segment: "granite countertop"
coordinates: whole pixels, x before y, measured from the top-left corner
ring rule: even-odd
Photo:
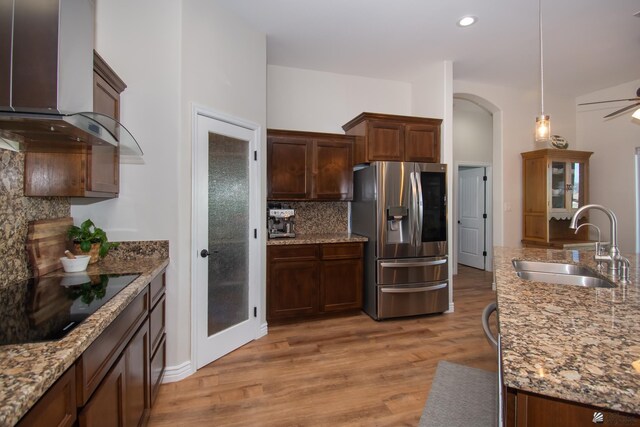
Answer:
[[[495,248],[494,258],[504,381],[507,386],[535,393],[629,413],[640,414],[640,296],[639,255],[627,256],[631,262],[630,277],[632,283],[611,289],[549,284],[524,280],[517,277],[510,261],[518,259],[584,264],[595,268],[592,251],[583,252],[558,250]]]
[[[116,295],[108,302],[80,324],[61,340],[36,343],[0,346],[0,425],[14,425],[39,399],[118,315],[144,288],[150,281],[167,267],[169,260],[167,255],[150,257],[139,256],[134,252],[128,252],[127,255],[103,260],[88,267],[87,274],[111,274],[140,273],[139,277]],[[47,275],[47,277],[65,275],[61,269]]]
[[[295,238],[276,238],[267,240],[267,246],[276,245],[285,245],[308,244],[335,243],[362,242],[368,241],[368,238],[356,234],[344,233],[316,233],[312,234],[297,234]]]

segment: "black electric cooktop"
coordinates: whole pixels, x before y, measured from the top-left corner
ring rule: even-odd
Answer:
[[[56,340],[62,338],[139,276],[139,274],[113,274],[91,275],[83,273],[68,273],[62,277],[51,277],[32,279],[11,285],[0,290],[0,345]]]

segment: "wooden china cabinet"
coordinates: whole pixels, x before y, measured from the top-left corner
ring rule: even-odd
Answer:
[[[569,227],[570,219],[578,208],[589,203],[589,159],[593,152],[553,149],[542,149],[521,154],[523,162],[523,237],[522,242],[525,247],[546,247],[561,248],[576,247],[582,244],[591,244],[588,227],[581,228],[576,235]],[[586,215],[579,220],[580,224],[589,221]]]

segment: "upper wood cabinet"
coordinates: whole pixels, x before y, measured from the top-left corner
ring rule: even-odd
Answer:
[[[408,161],[434,163],[440,163],[440,128],[442,120],[438,119],[371,113],[363,113],[358,116],[343,126],[347,135],[355,136],[354,155],[354,164],[367,163],[373,161]]]
[[[267,133],[267,182],[269,200],[352,200],[353,186],[352,161],[353,138],[344,135],[310,132],[275,130],[269,129]]]
[[[581,243],[589,243],[589,230],[584,226],[575,235],[573,230],[568,228],[571,217],[578,208],[588,203],[589,185],[589,159],[593,152],[551,149],[544,149],[522,153],[523,169],[523,243],[528,246],[548,246],[560,248]],[[587,222],[586,214],[579,223]]]
[[[41,144],[25,153],[25,169],[24,192],[26,196],[49,196],[117,198],[119,190],[119,147],[90,145],[79,145],[73,148],[56,145],[46,146]],[[94,52],[94,85],[93,92],[94,112],[107,115],[119,121],[120,111],[120,93],[127,87],[124,83],[98,54]]]

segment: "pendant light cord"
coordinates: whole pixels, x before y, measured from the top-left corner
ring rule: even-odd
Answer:
[[[540,53],[540,81],[541,103],[541,115],[544,115],[544,82],[543,59],[543,49],[542,26],[542,17],[541,4],[541,0],[538,0],[539,6],[539,31]]]

